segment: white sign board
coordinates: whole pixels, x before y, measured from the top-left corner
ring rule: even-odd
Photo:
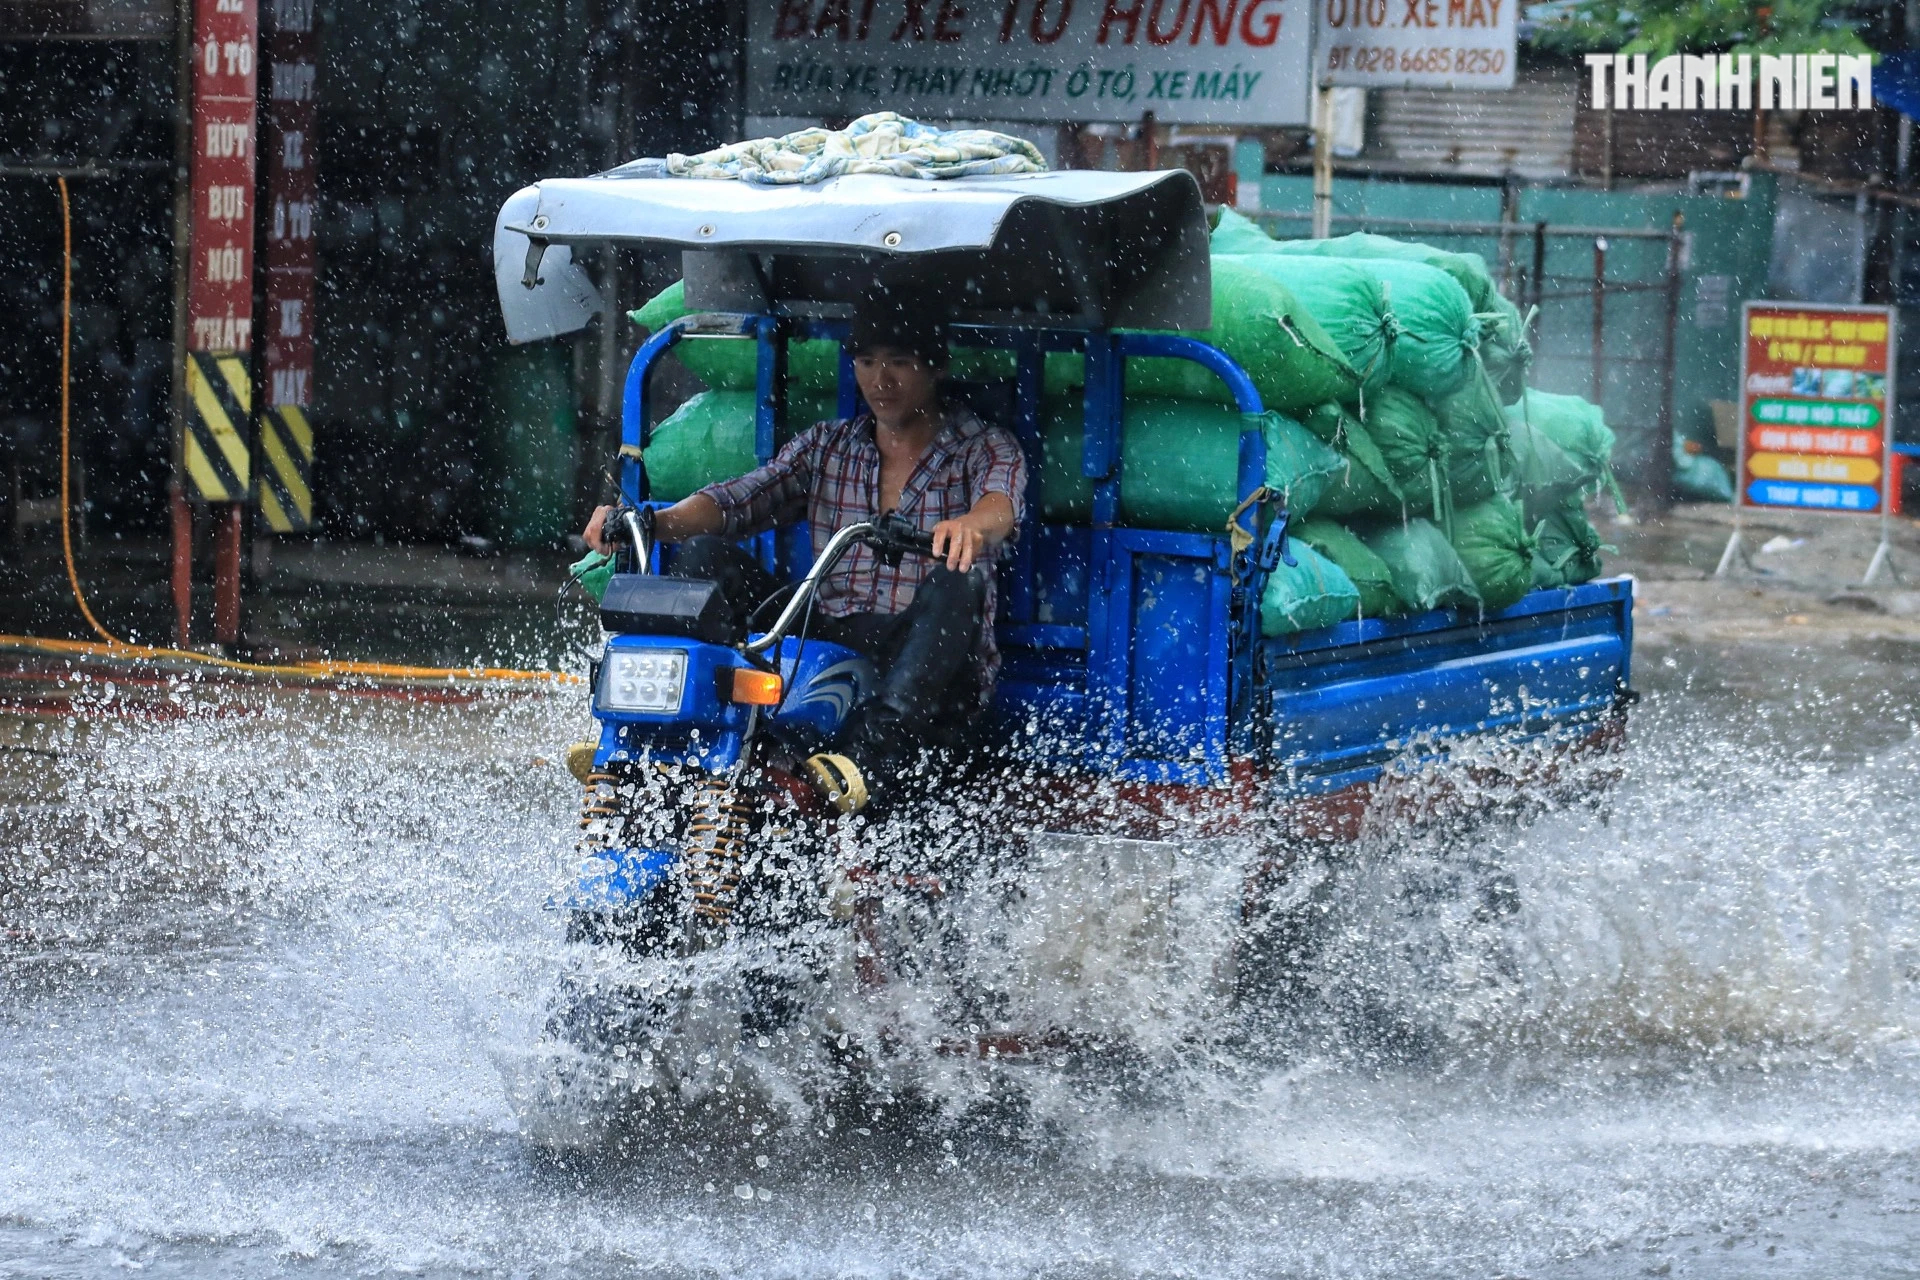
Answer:
[[[1149,111],[1162,123],[1303,126],[1309,119],[1312,0],[750,0],[748,27],[747,110],[752,114],[819,117],[893,110],[916,118],[1061,122],[1137,121]]]
[[[1519,0],[1318,0],[1320,27],[1314,61],[1316,79],[1337,86],[1380,87],[1438,87],[1479,90],[1507,90],[1514,87]]]

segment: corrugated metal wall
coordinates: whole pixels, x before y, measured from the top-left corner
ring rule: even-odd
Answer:
[[[1523,68],[1514,90],[1502,94],[1428,89],[1382,90],[1374,93],[1365,159],[1381,166],[1416,168],[1428,173],[1491,176],[1514,174],[1531,178],[1554,178],[1569,175],[1573,161],[1576,110],[1581,85],[1572,67]]]

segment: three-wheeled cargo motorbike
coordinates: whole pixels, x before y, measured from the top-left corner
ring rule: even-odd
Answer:
[[[509,199],[495,229],[497,286],[510,338],[523,342],[576,331],[605,306],[580,263],[583,248],[608,244],[681,250],[689,314],[649,336],[626,373],[619,477],[625,538],[599,614],[604,634],[590,670],[596,737],[585,773],[584,871],[557,900],[581,959],[562,979],[533,1078],[519,1087],[529,1133],[557,1143],[593,1140],[583,1111],[714,1106],[724,1115],[811,1116],[855,1072],[868,1096],[904,1096],[957,1060],[1058,1071],[1098,1054],[1145,1054],[1216,1032],[1231,1010],[1274,986],[1275,941],[1329,892],[1329,849],[1387,813],[1392,779],[1442,768],[1470,742],[1513,746],[1527,787],[1561,761],[1617,739],[1630,673],[1632,583],[1619,579],[1535,592],[1499,613],[1453,610],[1263,637],[1258,610],[1267,575],[1287,554],[1286,514],[1265,501],[1261,397],[1245,372],[1213,345],[1167,332],[1209,326],[1207,216],[1190,174],[1070,172],[932,182],[859,174],[800,188],[672,178],[644,162],[587,179],[542,181]],[[873,683],[866,658],[806,633],[813,591],[843,554],[863,543],[885,557],[929,554],[924,534],[879,516],[835,531],[816,560],[804,527],[753,539],[764,565],[793,585],[741,634],[715,585],[661,575],[671,549],[647,545],[652,375],[678,343],[751,343],[757,363],[755,454],[764,462],[786,436],[788,345],[802,338],[844,339],[853,299],[881,271],[953,299],[955,345],[998,351],[1008,376],[956,382],[950,390],[1017,433],[1042,483],[1042,373],[1050,352],[1084,357],[1084,443],[1078,466],[1094,490],[1087,523],[1048,523],[1031,488],[1018,540],[999,570],[1001,675],[990,720],[967,751],[934,766],[913,799],[879,820],[822,817],[771,763],[824,743]],[[1188,360],[1218,378],[1250,425],[1239,443],[1239,511],[1213,534],[1129,526],[1121,517],[1121,434],[1129,360]],[[849,359],[840,358],[839,413],[859,408]]]

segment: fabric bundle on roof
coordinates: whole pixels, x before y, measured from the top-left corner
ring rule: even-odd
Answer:
[[[865,173],[934,180],[976,176],[1045,172],[1048,167],[1038,148],[1024,139],[984,129],[943,130],[885,111],[859,117],[841,131],[814,127],[781,136],[734,143],[698,155],[668,154],[666,170],[675,177],[733,180],[772,185],[812,184],[848,174]]]

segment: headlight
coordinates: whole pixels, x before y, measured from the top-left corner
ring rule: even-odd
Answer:
[[[683,650],[615,650],[608,653],[603,664],[599,700],[602,707],[613,710],[645,712],[663,714],[677,712],[681,706],[687,670],[687,652]]]

